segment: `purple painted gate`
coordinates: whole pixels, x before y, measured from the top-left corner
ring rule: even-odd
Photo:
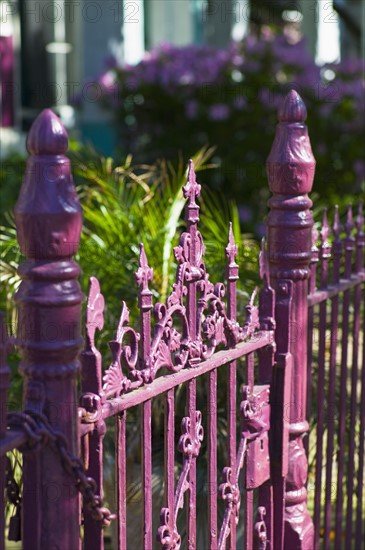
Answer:
[[[8,414],[4,405],[10,381],[6,358],[10,344],[2,321],[0,349],[1,415],[0,420],[1,482],[14,509],[7,534],[26,549],[102,550],[109,531],[117,524],[113,548],[161,548],[169,550],[202,548],[202,532],[210,549],[291,549],[333,548],[360,548],[364,537],[365,344],[364,339],[364,220],[360,203],[354,229],[350,207],[343,236],[337,209],[335,214],[332,245],[326,213],[321,227],[319,250],[308,196],[313,184],[315,165],[305,123],[306,109],[298,93],[291,91],[283,103],[267,169],[271,196],[267,221],[267,243],[263,242],[259,262],[262,285],[246,306],[246,322],[237,322],[237,249],[231,228],[227,232],[226,283],[211,282],[205,267],[203,238],[198,229],[200,188],[191,161],[184,190],[186,227],[174,252],[178,266],[175,283],[165,303],[153,303],[153,273],[141,243],[137,275],[139,318],[138,332],[130,323],[128,306],[123,302],[114,339],[109,344],[113,361],[106,369],[94,338],[103,327],[104,300],[98,279],[91,277],[87,301],[85,340],[81,336],[81,305],[83,296],[78,283],[79,267],[72,259],[78,248],[82,219],[67,157],[67,135],[58,118],[49,110],[44,111],[32,125],[27,144],[30,156],[20,196],[15,209],[18,239],[25,260],[19,269],[23,281],[15,297],[18,305],[18,329],[16,343],[21,353],[20,369],[25,381],[23,411]],[[103,442],[109,418],[115,422],[115,500],[109,502],[111,511],[103,505]],[[140,424],[140,502],[133,505],[128,493],[137,465],[128,463],[127,448],[138,417]],[[152,406],[155,399],[164,418],[164,463],[154,464]],[[23,488],[20,494],[6,453],[16,447],[23,452]],[[218,397],[223,378],[226,384],[226,435],[218,431]],[[198,467],[206,469],[205,489],[197,487]],[[225,464],[218,464],[218,445],[225,446]],[[180,399],[187,401],[183,418],[176,416]],[[156,491],[156,468],[164,477]],[[316,464],[307,480],[308,458]],[[4,549],[4,518],[2,514],[1,545]],[[140,518],[140,533],[135,530],[136,511]],[[81,397],[77,400],[77,382],[81,376]],[[314,420],[309,442],[305,436]]]

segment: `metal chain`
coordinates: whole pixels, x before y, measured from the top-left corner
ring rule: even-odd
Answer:
[[[26,434],[28,439],[25,447],[21,449],[23,451],[33,449],[37,446],[44,445],[51,443],[56,447],[60,455],[65,469],[74,477],[76,486],[83,497],[86,506],[95,520],[102,522],[103,526],[108,526],[116,516],[110,512],[108,508],[104,507],[101,498],[97,493],[97,486],[94,479],[86,475],[85,469],[81,459],[72,454],[68,448],[68,443],[64,434],[51,426],[46,416],[42,413],[31,410],[20,412],[14,412],[8,413],[8,426],[15,429],[22,429]]]

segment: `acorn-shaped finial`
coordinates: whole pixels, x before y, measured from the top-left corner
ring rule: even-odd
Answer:
[[[68,150],[68,138],[67,133],[61,121],[55,113],[49,109],[44,109],[34,121],[28,135],[26,144],[28,152],[32,155],[62,155]]]
[[[304,103],[301,97],[296,90],[292,89],[287,95],[279,110],[278,117],[280,122],[294,123],[299,122],[304,122],[307,117],[307,111]]]

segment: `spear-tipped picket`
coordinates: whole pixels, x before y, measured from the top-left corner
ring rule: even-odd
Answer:
[[[364,224],[363,206],[363,202],[364,201],[360,200],[358,206],[358,210],[355,222],[356,230],[355,238],[356,248],[355,268],[356,272],[360,272],[364,266],[364,253],[365,245]]]
[[[353,215],[352,204],[349,204],[348,206],[346,220],[345,226],[345,230],[347,238],[351,238],[351,235],[353,230],[355,226],[353,218]]]
[[[268,261],[268,257],[266,247],[266,242],[265,237],[262,237],[261,241],[259,259],[259,272],[261,280],[263,281],[265,285],[269,286],[270,282],[269,266]]]
[[[5,435],[7,427],[7,394],[10,384],[10,369],[7,363],[8,341],[8,337],[4,320],[3,312],[0,311],[0,439]],[[2,545],[4,540],[5,522],[4,524],[5,516],[4,512],[5,506],[5,494],[4,490],[0,490],[0,497],[1,514],[0,523],[0,545],[1,549],[5,548]],[[5,486],[5,479],[6,459],[3,455],[0,459],[0,485],[3,489]]]
[[[364,218],[363,205],[363,201],[364,200],[360,199],[358,205],[358,210],[357,214],[356,221],[357,234],[363,236],[364,234],[364,230],[363,232],[364,226]]]
[[[331,246],[328,240],[329,235],[331,230],[328,222],[327,211],[326,207],[323,212],[322,223],[320,231],[320,239],[321,243],[320,248],[320,260],[321,272],[320,274],[321,288],[326,288],[328,284],[328,262],[331,255]]]
[[[139,294],[144,296],[150,293],[148,284],[153,278],[153,269],[149,266],[143,243],[140,243],[139,267],[135,275],[137,286],[141,289]]]
[[[197,183],[195,170],[193,161],[190,158],[188,167],[187,182],[185,186],[183,186],[183,195],[185,199],[188,199],[185,209],[185,220],[189,223],[188,227],[196,224],[199,220],[199,207],[197,203],[196,204],[196,199],[200,197],[201,188],[200,184]]]
[[[226,257],[228,261],[228,269],[238,267],[238,266],[235,260],[237,256],[238,252],[238,247],[236,243],[235,242],[232,225],[232,221],[231,223],[230,221],[229,226],[228,243],[225,250],[226,252]]]
[[[94,431],[87,438],[83,438],[81,442],[84,462],[87,466],[87,474],[95,480],[100,497],[103,498],[103,440],[106,429],[101,412],[101,407],[106,398],[103,388],[102,356],[95,346],[95,336],[96,330],[102,330],[104,325],[104,298],[101,292],[99,281],[96,277],[90,277],[86,313],[85,327],[86,331],[85,346],[84,350],[81,354],[81,394],[80,404],[88,413],[93,415],[97,414],[97,420]],[[102,525],[94,520],[89,510],[84,504],[84,531],[85,545],[95,545],[102,550],[104,546]]]
[[[239,267],[236,262],[236,258],[238,253],[238,247],[235,242],[232,225],[231,221],[229,225],[228,239],[228,243],[225,250],[227,260],[226,273],[228,292],[228,314],[231,320],[236,319],[236,283],[239,278]]]
[[[152,503],[152,428],[151,424],[152,410],[152,402],[149,400],[142,405],[141,426],[142,461],[143,503],[143,540],[144,548],[148,548],[152,547],[152,531],[151,527]],[[153,305],[152,298],[152,293],[149,288],[148,283],[153,279],[153,271],[148,262],[143,243],[140,244],[139,267],[135,275],[137,284],[139,288],[138,299],[138,303],[140,310],[140,326],[141,344],[140,351],[142,368],[146,368],[151,352],[151,310]]]
[[[341,231],[341,226],[339,214],[339,210],[338,205],[335,205],[334,220],[332,228],[334,237],[332,248],[333,254],[333,281],[336,285],[340,279],[340,268],[342,252],[342,242],[340,237]]]
[[[335,242],[340,240],[341,226],[339,214],[339,210],[338,205],[335,205],[334,219],[333,226],[333,230],[334,240]]]
[[[322,222],[321,230],[320,231],[321,241],[322,247],[326,247],[326,249],[329,245],[328,240],[328,238],[330,234],[330,227],[328,221],[327,212],[327,208],[324,208]]]

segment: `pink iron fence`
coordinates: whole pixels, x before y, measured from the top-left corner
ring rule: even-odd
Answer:
[[[94,338],[103,327],[104,300],[98,279],[91,277],[87,301],[85,340],[81,336],[81,305],[83,298],[78,282],[79,268],[72,258],[77,251],[83,218],[66,155],[67,135],[58,118],[48,109],[35,120],[26,142],[30,156],[15,212],[18,239],[25,261],[18,270],[23,280],[15,298],[18,305],[18,331],[15,343],[21,354],[20,370],[24,377],[23,411],[9,414],[2,405],[0,422],[1,482],[14,509],[7,534],[27,549],[102,549],[109,523],[117,523],[115,548],[201,549],[201,532],[206,533],[206,544],[211,550],[229,548],[292,549],[331,548],[332,528],[336,526],[335,548],[361,548],[365,508],[363,498],[365,407],[365,347],[360,325],[364,323],[364,221],[360,204],[355,237],[350,209],[343,239],[337,211],[334,226],[332,279],[329,275],[330,242],[327,218],[322,222],[320,251],[316,246],[310,198],[315,166],[305,122],[306,109],[298,93],[291,91],[283,103],[267,169],[271,196],[267,221],[267,245],[263,240],[259,262],[262,287],[254,292],[246,308],[246,321],[240,324],[237,306],[238,252],[231,229],[227,232],[226,283],[211,282],[204,263],[204,242],[198,228],[200,188],[191,161],[184,190],[186,227],[174,252],[178,266],[172,291],[164,303],[153,303],[153,273],[141,243],[137,274],[139,322],[130,323],[128,306],[123,302],[114,338],[109,344],[112,360],[106,369]],[[114,419],[116,496],[107,509],[103,502],[104,441],[108,419]],[[127,456],[131,424],[139,420],[141,506],[131,508],[128,493],[131,466]],[[156,436],[152,403],[162,406],[164,440],[161,491],[154,491],[153,443]],[[0,352],[1,403],[5,403],[10,380],[6,357],[10,345],[3,322]],[[20,495],[6,453],[15,447],[23,452],[23,489]],[[313,521],[307,503],[312,481],[306,478],[313,437],[316,451]],[[222,378],[226,378],[226,436],[218,431],[218,400]],[[205,502],[197,486],[197,467],[206,465]],[[218,461],[217,449],[224,436],[226,450],[223,467]],[[141,524],[140,536],[129,527],[137,509]],[[310,394],[315,380],[317,411],[313,416]],[[326,329],[328,322],[332,333],[328,358],[326,354]],[[331,480],[337,479],[337,503],[332,502]],[[303,439],[313,418],[317,421],[309,440]],[[176,413],[181,399],[185,399],[185,412],[181,419]],[[1,544],[4,549],[5,522],[2,514]],[[203,502],[207,509],[207,524],[201,520]],[[77,400],[77,381],[81,372],[81,396]],[[336,349],[343,350],[338,373]],[[319,259],[320,279],[316,289],[316,272]],[[341,538],[344,519],[346,530],[345,541]],[[156,526],[155,512],[157,506],[161,509]],[[353,358],[349,367],[349,341]],[[346,447],[347,427],[351,436]]]
[[[319,548],[321,535],[323,535],[323,548],[331,548],[332,540],[335,548],[363,548],[365,535],[364,502],[365,371],[364,312],[364,251],[365,245],[363,204],[360,199],[355,221],[350,204],[343,229],[340,220],[338,208],[335,208],[332,231],[325,210],[319,234],[314,229],[308,303],[309,309],[308,342],[309,349],[308,366],[307,417],[316,419],[316,429],[313,434],[315,449],[314,504],[315,548]],[[311,401],[313,378],[317,385],[316,400],[313,409]],[[312,439],[311,435],[307,447],[309,450]],[[319,248],[315,245],[320,236]],[[313,368],[315,362],[318,366]]]

